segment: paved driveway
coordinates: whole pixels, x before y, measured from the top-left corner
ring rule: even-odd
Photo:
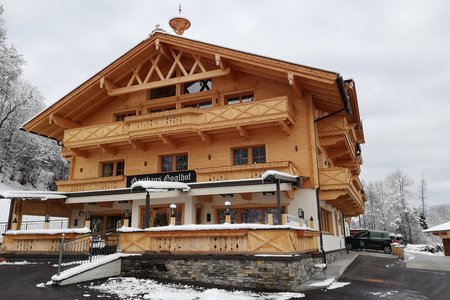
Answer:
[[[36,264],[18,265],[0,265],[0,299],[5,300],[34,300],[47,299],[51,300],[72,299],[82,299],[97,298],[99,294],[92,290],[84,287],[90,283],[85,284],[73,285],[65,287],[59,287],[55,285],[39,288],[35,285],[48,282],[53,274],[57,273],[57,268],[52,266],[56,262],[50,262],[46,260],[37,260]]]
[[[330,290],[318,290],[306,292],[306,299],[337,299],[341,300],[348,299],[450,299],[450,272],[415,269],[410,269],[405,267],[405,262],[401,262],[393,258],[375,256],[362,254],[349,266],[339,280],[339,282],[350,282],[350,284],[341,288]]]
[[[437,299],[450,299],[450,272],[410,269],[405,267],[405,262],[401,262],[391,256],[372,254],[367,255],[363,253],[351,264],[340,278],[338,282],[351,282],[346,286],[331,290],[322,289],[305,292],[306,297],[300,299],[336,299],[340,300],[351,299]],[[101,299],[106,296],[110,299],[118,299],[111,295],[100,294],[88,288],[89,283],[68,286],[64,287],[50,286],[39,288],[35,284],[43,283],[45,284],[56,271],[56,268],[46,261],[42,261],[37,264],[29,265],[0,265],[0,299],[16,300],[29,299]],[[98,281],[93,284],[99,284],[104,281]]]

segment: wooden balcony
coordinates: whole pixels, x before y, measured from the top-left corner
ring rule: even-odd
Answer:
[[[176,230],[176,225],[173,230],[169,231],[121,232],[120,237],[119,246],[122,253],[160,253],[183,254],[244,254],[248,255],[263,254],[292,254],[318,251],[317,241],[318,231],[308,230],[286,229],[250,229],[206,230],[193,230],[189,231],[181,230]]]
[[[320,199],[343,211],[348,216],[358,215],[364,211],[364,207],[362,187],[358,177],[353,176],[349,169],[334,167],[336,168],[319,169],[320,189]]]
[[[360,170],[359,165],[362,164],[362,157],[356,155],[357,136],[354,128],[356,124],[349,125],[345,117],[336,115],[323,120],[318,123],[319,144],[326,149],[328,155],[333,161],[335,166],[350,168],[353,174],[359,174]]]
[[[199,132],[210,132],[216,130],[230,129],[247,126],[259,126],[271,124],[285,130],[295,123],[294,114],[294,106],[287,96],[271,99],[233,105],[229,105],[205,109],[188,108],[128,117],[122,122],[117,122],[71,129],[67,129],[64,134],[64,146],[70,149],[96,147],[102,144],[120,143],[142,139],[160,139],[162,135],[192,134],[198,136]]]
[[[286,173],[294,175],[299,175],[299,171],[297,166],[293,163],[289,161],[281,161],[277,162],[269,162],[265,163],[244,165],[228,166],[219,167],[203,168],[196,169],[197,173],[198,182],[215,181],[230,180],[241,179],[260,178],[263,173],[269,170],[275,170]]]
[[[125,176],[117,176],[103,177],[82,179],[62,181],[57,181],[57,190],[60,192],[73,192],[95,190],[101,190],[122,188],[126,188],[126,183]]]

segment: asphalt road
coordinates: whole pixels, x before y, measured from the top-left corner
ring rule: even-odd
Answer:
[[[360,255],[355,260],[347,269],[338,281],[341,282],[350,282],[350,284],[341,288],[330,290],[317,290],[306,292],[306,299],[337,299],[341,300],[348,299],[428,299],[450,300],[450,272],[415,269],[409,269],[405,267],[405,263],[392,258],[385,258]]]
[[[450,300],[450,272],[413,269],[406,268],[404,263],[392,258],[360,255],[347,269],[341,277],[338,282],[351,282],[346,286],[332,290],[322,289],[305,292],[306,297],[301,299],[337,299],[341,300],[350,299],[423,299]],[[43,288],[35,287],[40,283],[46,283],[57,270],[52,263],[40,260],[37,264],[25,265],[6,265],[0,266],[0,300],[14,300],[31,299],[35,300],[46,299],[106,299],[118,299],[111,295],[100,294],[88,288],[90,283],[79,284],[64,287],[50,286]],[[96,284],[102,282],[97,280]]]
[[[53,285],[42,288],[35,287],[39,283],[47,283],[53,275],[57,272],[57,268],[52,266],[57,262],[45,260],[32,260],[28,259],[28,261],[36,262],[36,264],[18,265],[4,265],[0,266],[0,300],[42,300],[46,299],[50,300],[73,299],[91,299],[89,298],[104,299],[96,297],[102,294],[97,293],[91,289],[85,288],[89,283],[60,287]]]

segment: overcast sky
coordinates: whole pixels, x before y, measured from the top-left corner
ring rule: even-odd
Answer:
[[[419,203],[416,191],[423,172],[428,183],[428,204],[450,203],[450,104],[450,1],[334,1],[197,1],[182,1],[184,15],[191,20],[192,26],[184,35],[189,38],[337,72],[345,78],[353,78],[356,82],[360,108],[365,130],[366,143],[363,147],[364,166],[360,177],[367,182],[383,179],[391,171],[400,168],[414,180],[415,204]],[[27,62],[23,76],[39,89],[49,104],[55,102],[145,38],[159,24],[169,31],[168,20],[177,14],[178,1],[60,0],[0,0],[4,7],[8,41],[16,46]]]

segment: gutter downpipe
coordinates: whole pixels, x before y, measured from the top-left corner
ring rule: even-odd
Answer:
[[[352,114],[351,108],[349,102],[349,98],[345,90],[344,82],[342,77],[337,73],[336,83],[339,89],[339,90],[343,104],[343,108],[339,110],[322,117],[314,120],[315,151],[316,153],[316,164],[317,174],[318,186],[316,190],[316,201],[318,217],[319,234],[320,242],[320,250],[323,256],[323,262],[326,266],[326,253],[323,246],[323,235],[321,221],[320,196],[319,162],[318,151],[317,127],[316,124],[321,121],[341,112],[345,111],[348,114]]]

